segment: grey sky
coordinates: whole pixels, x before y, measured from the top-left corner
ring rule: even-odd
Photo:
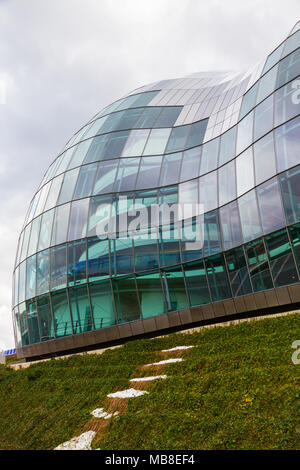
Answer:
[[[11,279],[17,240],[29,202],[48,166],[65,143],[76,130],[101,108],[135,88],[157,80],[176,77],[199,71],[216,70],[239,70],[246,69],[270,53],[299,19],[300,6],[297,0],[185,0],[0,0],[0,80],[6,82],[6,104],[0,105],[0,292],[0,349],[14,346],[11,322]]]

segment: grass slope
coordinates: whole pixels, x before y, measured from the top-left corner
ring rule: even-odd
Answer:
[[[167,379],[147,383],[147,390],[151,393],[128,401],[128,407],[119,419],[113,419],[94,441],[93,446],[103,449],[300,449],[300,400],[299,367],[291,362],[292,342],[300,338],[300,326],[299,315],[290,315],[226,327],[218,327],[191,334],[172,334],[162,338],[130,342],[119,348],[107,351],[102,355],[79,355],[64,359],[35,364],[26,369],[16,371],[4,366],[0,366],[0,449],[52,449],[59,444],[83,432],[91,418],[90,412],[104,403],[107,394],[135,386],[128,379],[145,375],[156,375],[153,368],[140,370],[143,364],[161,360],[160,350],[180,345],[194,345],[198,347],[181,352],[184,362],[168,365],[158,372],[167,374]]]

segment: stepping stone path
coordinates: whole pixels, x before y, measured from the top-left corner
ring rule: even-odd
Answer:
[[[84,433],[77,437],[72,438],[71,440],[57,446],[54,450],[92,450],[91,444],[97,432],[91,430]],[[118,391],[107,395],[108,398],[122,398],[127,399],[141,396],[150,393],[147,391],[134,389],[133,387],[122,391]],[[90,413],[96,418],[107,420],[119,414],[118,410],[112,413],[108,413],[102,408],[97,408]],[[145,382],[160,379],[166,379],[167,375],[159,375],[155,376],[152,376],[130,379],[130,382]],[[182,362],[183,358],[171,358],[159,362],[148,364],[142,367],[158,366],[173,363]],[[163,353],[193,348],[195,346],[179,346],[169,349],[160,351]]]

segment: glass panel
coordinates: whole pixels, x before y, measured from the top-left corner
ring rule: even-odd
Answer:
[[[61,187],[64,175],[62,174],[52,180],[51,188],[50,188],[47,199],[44,209],[44,211],[46,211],[51,208],[55,206]]]
[[[206,119],[192,124],[190,130],[185,146],[187,148],[194,147],[202,144],[206,130],[208,122],[208,119]]]
[[[204,225],[204,257],[215,253],[221,251],[221,238],[219,222],[218,211],[213,211],[202,216]]]
[[[50,271],[50,250],[48,249],[43,251],[42,251],[37,254],[37,290],[36,295],[40,295],[49,291]]]
[[[136,188],[137,189],[150,188],[154,188],[158,186],[158,182],[159,180],[162,157],[158,156],[156,157],[142,157],[137,179]]]
[[[84,141],[77,145],[77,149],[76,147],[69,165],[67,169],[72,169],[82,164],[88,152],[90,146],[92,142],[92,139],[87,139],[89,140]]]
[[[74,242],[68,244],[67,253],[67,280],[69,286],[74,286],[86,282],[86,273],[87,255],[87,251],[86,240],[82,240]]]
[[[112,191],[119,163],[118,161],[102,161],[99,165],[94,187],[93,191],[93,195],[100,194],[108,193]]]
[[[19,293],[18,298],[19,296],[19,302],[23,302],[25,300],[26,276],[26,261],[24,261],[24,262],[20,264],[19,271]]]
[[[300,270],[300,224],[296,224],[293,226],[288,228],[289,233],[293,249],[294,254],[296,261],[298,269],[299,272]]]
[[[276,287],[292,284],[298,282],[298,276],[295,265],[286,229],[266,237],[265,236],[265,241],[270,263],[271,270],[275,286]]]
[[[220,148],[219,165],[221,165],[229,161],[235,157],[236,139],[237,130],[237,126],[234,126],[229,130],[221,136],[220,144]]]
[[[89,286],[90,298],[93,315],[95,329],[99,329],[103,327],[107,327],[115,325],[116,323],[112,293],[110,283],[109,281],[103,281],[105,282],[90,284]]]
[[[204,174],[213,170],[217,168],[218,164],[219,139],[220,138],[218,138],[204,144],[202,148],[202,152],[201,165],[200,174]]]
[[[122,157],[129,157],[142,155],[145,145],[146,142],[149,135],[150,130],[132,130],[128,138],[125,146],[122,153]]]
[[[157,207],[157,190],[152,190],[150,191],[144,191],[136,192],[135,194],[134,207],[137,212],[140,216],[139,220],[140,222],[140,227],[150,227],[153,222],[150,218],[151,214],[151,206]],[[144,208],[146,208],[145,210],[144,212]]]
[[[111,134],[109,134],[109,138],[106,146],[103,153],[103,158],[104,160],[121,157],[122,152],[125,144],[129,135],[130,131],[118,131],[120,132],[115,132]]]
[[[155,126],[152,126],[157,128],[160,127],[172,127],[175,123],[182,109],[182,105],[177,107],[165,107],[163,108],[161,113],[155,123]]]
[[[137,108],[133,109],[130,109],[122,113],[120,120],[115,124],[114,130],[121,130],[130,129],[134,128],[143,110],[143,108],[135,109]]]
[[[133,272],[133,254],[132,239],[128,237],[129,238],[122,238],[114,239],[110,240],[111,264],[111,270],[113,275],[122,274],[128,274],[129,272]]]
[[[300,46],[300,29],[299,31],[295,33],[286,40],[284,50],[283,56],[288,54]]]
[[[60,156],[60,162],[56,170],[55,176],[56,176],[66,171],[66,169],[67,169],[73,154],[75,148],[77,147],[73,147],[69,149]]]
[[[275,88],[275,84],[277,73],[278,65],[277,65],[267,72],[259,81],[259,85],[256,103],[260,102],[273,92]]]
[[[94,136],[99,134],[102,133],[102,127],[107,118],[108,117],[103,117],[94,121],[88,129],[84,135],[84,139],[87,139]]]
[[[40,339],[39,328],[37,310],[36,303],[35,301],[31,301],[26,303],[27,317],[27,321],[29,336],[30,344],[34,344],[40,342]]]
[[[150,229],[148,230],[140,231],[136,233],[133,240],[134,248],[134,265],[136,273],[137,272],[157,268],[159,264],[158,260],[158,256],[157,237],[155,229]]]
[[[206,275],[205,269],[203,261],[197,261],[197,262],[186,264],[184,266],[184,270],[186,283],[191,306],[195,306],[210,303],[210,297],[208,285]]]
[[[87,287],[85,286],[81,287],[70,288],[68,292],[69,294],[70,310],[72,319],[73,327],[73,333],[76,334],[85,332],[93,330],[93,325],[91,312],[88,294]]]
[[[102,160],[105,148],[110,136],[110,134],[104,134],[106,135],[101,135],[96,137],[93,139],[86,156],[84,163],[89,163],[97,161]]]
[[[67,237],[68,224],[70,209],[70,204],[64,204],[66,205],[56,207],[55,214],[53,225],[52,236],[52,245],[57,245],[66,241]]]
[[[24,237],[22,247],[21,255],[20,259],[21,261],[26,258],[27,254],[29,240],[30,236],[31,228],[32,224],[29,224],[25,229],[24,233]]]
[[[36,255],[33,256],[27,259],[26,266],[26,299],[30,298],[35,297],[36,293]]]
[[[276,174],[276,170],[275,151],[273,137],[273,133],[271,132],[263,138],[254,144],[254,162],[255,170],[256,184],[259,184],[264,181],[268,179]]]
[[[287,223],[288,225],[296,222],[300,220],[300,166],[297,167],[284,173],[279,176],[280,179],[281,191],[285,212]]]
[[[249,241],[260,236],[262,232],[261,227],[259,216],[257,203],[255,190],[253,190],[248,193],[240,198],[238,201],[242,230],[244,241],[245,242]]]
[[[35,212],[35,217],[41,214],[43,211],[44,206],[47,198],[51,183],[49,181],[41,190],[38,204],[37,205]]]
[[[252,292],[252,289],[245,257],[243,248],[239,247],[225,253],[225,257],[229,278],[231,288],[233,297],[238,297],[238,296],[247,294]]]
[[[232,203],[220,208],[220,219],[221,223],[223,240],[223,244],[224,250],[230,249],[243,243],[238,207],[237,201],[233,201]]]
[[[178,264],[180,263],[180,256],[179,235],[177,226],[172,225],[168,226],[160,227],[159,232],[159,240],[160,264],[162,266],[166,266]]]
[[[199,178],[199,200],[200,204],[203,204],[203,212],[207,212],[217,207],[218,204],[217,199],[218,196],[217,191],[217,171],[215,171],[210,173]]]
[[[79,171],[79,167],[77,168],[72,170],[65,173],[63,182],[58,200],[58,204],[63,204],[72,200],[72,198]]]
[[[72,202],[71,209],[69,227],[69,231],[68,240],[74,240],[86,237],[88,214],[89,204],[90,198],[85,198],[87,199],[83,199],[76,201]]]
[[[136,125],[137,128],[150,128],[154,127],[154,124],[157,119],[163,108],[159,107],[154,107],[150,108],[145,108],[142,113],[141,116]],[[168,125],[168,123],[166,127],[169,127],[173,125],[173,124]],[[160,127],[165,127],[163,126],[157,126]]]
[[[253,162],[252,147],[250,147],[236,159],[237,184],[237,195],[239,196],[246,192],[254,187],[254,177]]]
[[[259,105],[256,107],[255,112],[254,138],[255,141],[268,132],[273,128],[273,96],[274,95],[270,96]]]
[[[50,246],[51,238],[52,226],[54,214],[54,209],[52,209],[42,215],[39,240],[38,249],[38,250],[42,250],[49,247]]]
[[[66,245],[62,245],[52,248],[51,251],[50,257],[51,263],[51,290],[66,286]]]
[[[200,167],[200,161],[201,157],[202,147],[195,147],[195,148],[188,150],[183,153],[183,156],[180,177],[180,181],[185,181],[193,178],[198,176],[199,175]]]
[[[229,284],[226,271],[225,263],[222,254],[220,254],[206,259],[205,262],[207,273],[208,280],[210,288],[211,296],[213,302],[232,297],[230,290]]]
[[[179,200],[179,204],[182,205],[181,209],[183,218],[188,218],[188,216],[195,215],[199,215],[197,214],[189,214],[189,210],[185,210],[189,208],[184,208],[184,204],[186,204],[197,203],[198,199],[198,180],[196,179],[194,180],[188,181],[184,183],[179,184],[178,188]]]
[[[253,116],[254,112],[253,111],[247,115],[238,125],[237,140],[237,147],[236,152],[237,156],[240,153],[252,143],[253,123]]]
[[[282,52],[284,44],[283,42],[281,45],[270,54],[266,62],[264,67],[263,72],[264,73],[275,65],[280,59]]]
[[[80,170],[75,190],[74,194],[73,199],[77,199],[86,197],[90,196],[93,188],[95,177],[97,170],[98,162],[93,164],[85,165],[80,168]]]
[[[70,315],[68,302],[66,294],[66,290],[61,292],[52,294],[51,295],[52,310],[54,319],[54,331],[56,337],[61,337],[73,334],[72,333],[72,328]]]
[[[300,144],[299,136],[300,126],[300,117],[297,118],[282,126],[275,130],[276,154],[277,160],[278,172],[280,172],[298,164],[299,164]]]
[[[29,243],[27,256],[30,256],[37,251],[37,245],[39,236],[40,224],[41,220],[41,216],[33,220]]]
[[[299,114],[299,106],[298,99],[293,99],[293,94],[295,94],[295,89],[292,82],[289,83],[275,92],[275,127],[289,120],[298,114]]]
[[[50,340],[54,338],[54,332],[53,323],[50,305],[49,299],[48,295],[37,299],[37,306],[39,322],[40,336],[42,342]]]
[[[239,118],[241,119],[255,106],[257,90],[259,82],[258,82],[244,95],[243,99]]]
[[[113,280],[114,295],[117,312],[117,319],[118,323],[122,323],[136,320],[140,319],[141,313],[140,315],[139,302],[137,296],[135,281],[133,277],[129,277],[114,281]]]
[[[166,149],[166,153],[170,153],[183,150],[185,149],[186,145],[185,146],[191,127],[191,125],[187,125],[185,126],[180,126],[172,128],[171,134]]]
[[[146,318],[165,313],[165,302],[159,272],[152,272],[148,274],[138,275],[136,279],[142,313],[142,317]]]
[[[162,272],[162,281],[164,289],[167,307],[167,311],[174,311],[184,309],[188,307],[188,303],[184,281],[183,273],[181,267],[176,267],[172,268],[166,269]]]
[[[257,189],[258,202],[260,211],[261,221],[262,221],[263,233],[272,232],[285,225],[283,212],[279,188],[277,178],[273,178],[260,186]]]
[[[258,239],[258,240],[248,243],[245,248],[253,289],[255,292],[267,289],[273,288],[273,285],[271,277],[265,249],[264,244],[262,239]]]
[[[111,195],[105,195],[103,196],[95,196],[90,199],[90,209],[89,214],[88,231],[87,236],[93,236],[97,235],[97,226],[102,222],[108,221],[110,219],[111,211],[111,206],[112,200]]]
[[[177,153],[175,154],[165,155],[163,159],[161,172],[160,179],[160,186],[165,186],[173,184],[178,182],[182,156],[182,153]]]
[[[204,215],[199,217],[194,217],[191,219],[182,221],[181,230],[181,251],[182,261],[188,261],[197,259],[202,258],[203,254],[202,250],[204,241]]]
[[[155,155],[164,153],[165,147],[170,135],[171,129],[166,128],[164,129],[152,129],[146,145],[145,149],[143,153],[145,155]]]
[[[135,184],[137,176],[140,160],[139,158],[125,158],[120,160],[117,177],[116,178],[114,190],[116,192],[132,190],[135,188]]]
[[[19,305],[19,321],[21,337],[21,342],[22,346],[28,345],[29,343],[29,339],[27,321],[26,308],[26,304],[24,303],[21,305]]]
[[[236,198],[236,181],[235,166],[235,162],[233,161],[219,168],[219,176],[218,180],[219,184],[219,206],[221,206],[232,200]]]
[[[299,75],[300,69],[300,48],[293,53],[284,58],[279,64],[277,80],[276,84],[276,88],[280,87]]]
[[[108,276],[109,274],[109,244],[108,240],[101,240],[97,237],[88,239],[88,272],[89,280],[99,280]]]

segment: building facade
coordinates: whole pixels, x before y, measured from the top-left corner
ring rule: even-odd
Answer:
[[[246,73],[196,73],[184,78],[160,81],[138,89],[102,110],[74,135],[49,168],[31,202],[19,240],[14,273],[13,317],[17,352],[21,357],[34,358],[92,348],[131,337],[230,316],[275,308],[292,308],[300,301],[300,27],[299,21],[288,36],[265,60]],[[170,213],[169,219],[145,217],[137,225],[128,213],[133,207],[157,208],[199,203],[197,217]],[[190,234],[201,232],[198,244],[190,243]],[[105,218],[108,222],[103,230],[102,222]]]

